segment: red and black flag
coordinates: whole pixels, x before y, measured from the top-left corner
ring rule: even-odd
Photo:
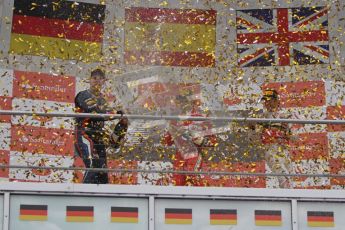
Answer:
[[[166,208],[165,211],[165,224],[192,224],[192,209],[182,209],[170,208]]]
[[[96,4],[57,0],[15,0],[14,2],[12,26],[10,52],[17,54],[24,55],[45,56],[51,58],[68,59],[90,61],[98,61],[101,56],[102,45],[104,29],[103,23],[105,16],[105,6]]]
[[[126,223],[138,223],[138,208],[136,207],[111,207],[111,222]]]
[[[223,209],[210,209],[210,224],[213,225],[237,225],[237,210]]]
[[[67,206],[66,209],[66,221],[69,222],[93,222],[94,220],[94,207],[92,206]]]
[[[307,214],[307,219],[309,228],[310,227],[334,227],[334,212],[313,211],[308,211]]]
[[[48,218],[48,206],[46,205],[20,205],[20,212],[19,219],[25,221],[46,221]]]
[[[255,210],[255,225],[260,226],[281,226],[282,224],[282,218],[281,211],[279,210]]]

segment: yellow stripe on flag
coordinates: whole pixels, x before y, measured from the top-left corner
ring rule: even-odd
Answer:
[[[27,221],[45,221],[49,218],[47,216],[37,215],[20,215],[19,218],[20,220]]]
[[[192,224],[192,219],[165,219],[165,224]]]
[[[308,226],[311,227],[332,227],[336,226],[334,224],[334,222],[320,222],[312,221],[308,221]]]
[[[210,220],[210,224],[213,225],[237,225],[237,220],[224,220],[218,219],[220,220]]]
[[[128,217],[130,218],[124,217],[111,217],[111,222],[127,223],[138,223],[138,218],[132,218]]]
[[[156,23],[148,23],[126,22],[125,29],[125,49],[131,51],[135,50],[152,51],[164,51],[181,52],[185,51],[194,52],[201,52],[212,53],[215,51],[216,35],[216,27],[213,25],[187,24],[182,24],[164,23],[160,24]]]
[[[66,218],[66,222],[92,222],[94,221],[94,217],[78,216],[67,216]]]
[[[256,226],[280,226],[282,225],[282,221],[273,221],[269,220],[265,221],[264,220],[260,221],[256,220],[255,222]]]
[[[102,45],[101,43],[80,41],[76,40],[70,40],[50,37],[36,36],[27,35],[11,33],[11,37],[10,52],[17,54],[23,55],[27,55],[46,56],[52,58],[56,58],[68,60],[73,59],[87,61],[99,61],[101,57],[101,53]]]

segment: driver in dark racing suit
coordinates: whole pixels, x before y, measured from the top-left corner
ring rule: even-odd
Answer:
[[[86,168],[107,168],[107,162],[105,140],[104,122],[112,119],[96,118],[82,118],[78,117],[76,120],[76,142],[75,144],[77,153],[83,160]],[[85,113],[95,113],[104,114],[110,111],[107,105],[107,103],[101,92],[102,85],[105,83],[106,78],[104,73],[101,69],[97,69],[91,72],[90,84],[90,88],[78,93],[75,99],[76,112]],[[108,177],[107,172],[86,171],[83,179],[83,183],[91,183],[104,184],[108,183]],[[120,120],[119,124],[124,124],[127,129],[127,119],[124,118]]]

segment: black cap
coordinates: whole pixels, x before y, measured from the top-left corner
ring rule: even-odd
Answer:
[[[95,76],[101,77],[105,79],[105,75],[104,71],[98,68],[98,69],[93,70],[91,73],[91,77],[97,77]]]
[[[263,98],[262,96],[261,100],[265,100],[278,99],[279,97],[279,96],[276,90],[272,89],[265,89],[263,93]]]

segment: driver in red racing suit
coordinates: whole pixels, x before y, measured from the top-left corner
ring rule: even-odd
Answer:
[[[211,134],[210,130],[212,126],[209,121],[190,121],[186,120],[184,121],[171,121],[168,132],[164,136],[164,141],[166,145],[170,146],[174,144],[177,149],[173,164],[174,170],[179,171],[200,171],[203,166],[203,153],[207,152],[207,148],[217,146],[217,141],[216,136]],[[182,186],[190,185],[195,186],[203,186],[206,184],[202,182],[200,175],[195,174],[191,175],[183,174],[173,174],[173,180],[176,186]],[[190,111],[187,115],[199,117],[204,116],[200,111],[200,100],[194,100],[192,103],[192,107]],[[177,103],[191,103],[186,100],[186,97],[177,96],[176,99]]]

